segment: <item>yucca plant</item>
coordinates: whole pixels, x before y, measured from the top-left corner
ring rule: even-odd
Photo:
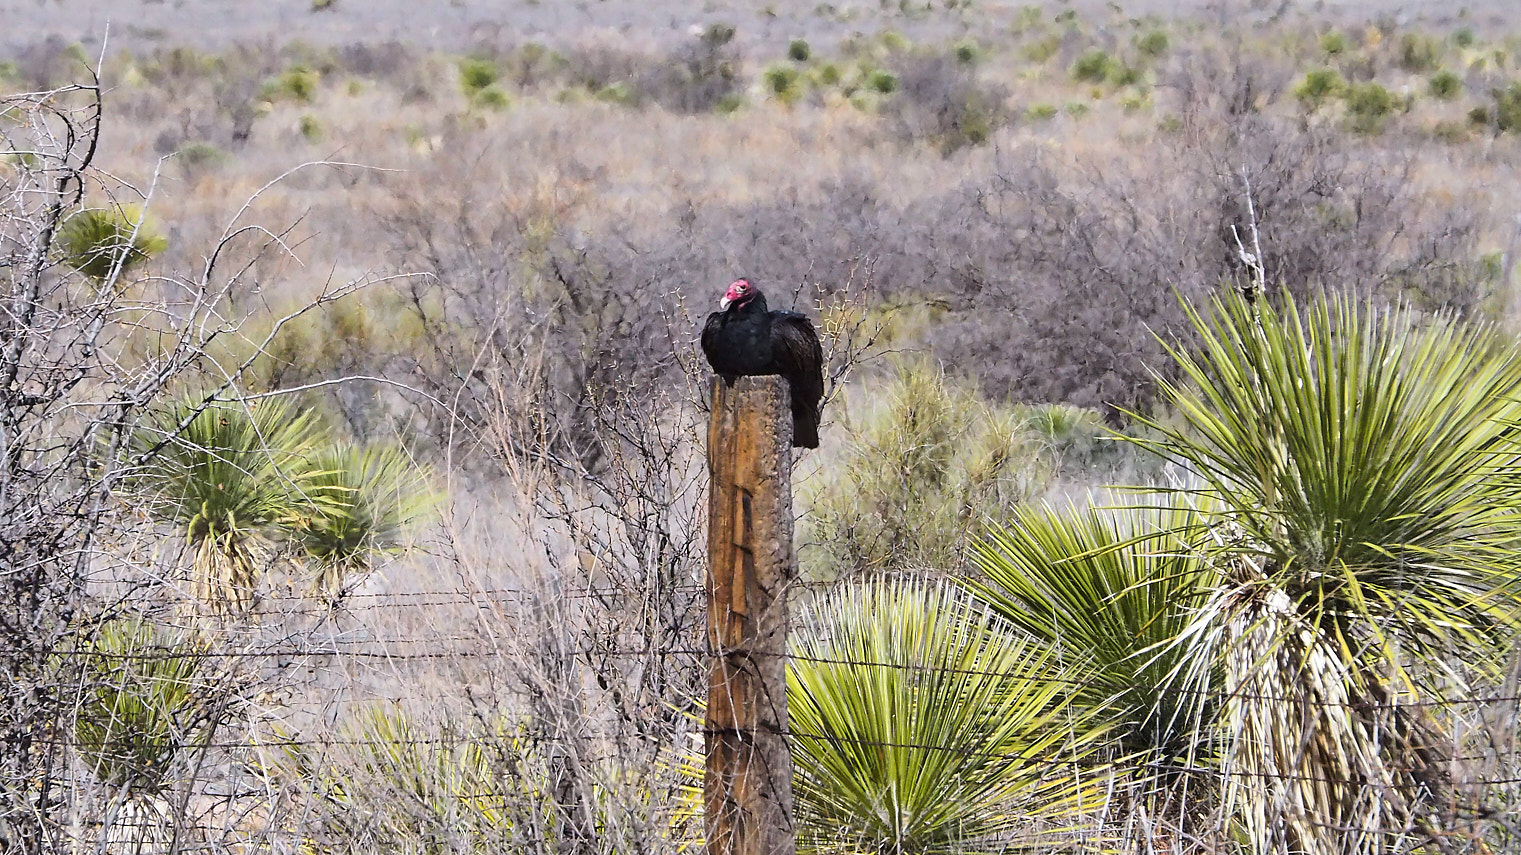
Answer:
[[[1228,785],[1256,851],[1376,852],[1391,845],[1384,829],[1430,831],[1442,825],[1441,810],[1461,801],[1445,779],[1440,721],[1430,707],[1410,704],[1444,697],[1431,674],[1449,681],[1495,662],[1509,640],[1516,613],[1518,518],[1516,423],[1521,413],[1521,354],[1487,327],[1329,298],[1302,311],[1290,299],[1278,310],[1232,296],[1190,316],[1199,336],[1195,352],[1174,352],[1183,379],[1160,384],[1176,419],[1144,420],[1156,434],[1138,441],[1195,473],[1202,485],[1188,492],[1216,505],[1216,555],[1225,580],[1189,629],[1198,644],[1220,650],[1225,668]]]
[[[89,769],[102,781],[134,794],[155,795],[166,785],[176,759],[203,729],[203,707],[208,700],[210,683],[202,647],[184,633],[160,627],[143,618],[128,617],[105,624],[90,644],[75,652],[84,658],[80,696],[74,723],[75,742]]]
[[[1210,517],[1186,502],[1148,506],[1070,508],[1029,507],[1017,509],[973,551],[977,574],[963,583],[1022,635],[1037,640],[1068,680],[1073,701],[1106,724],[1116,759],[1126,758],[1152,815],[1180,824],[1208,804],[1208,775],[1172,774],[1176,768],[1210,768],[1218,677],[1210,652],[1192,645],[1186,631],[1219,582],[1201,544]]]
[[[192,586],[199,599],[219,610],[242,611],[251,605],[271,533],[304,507],[325,501],[323,494],[313,494],[306,488],[314,473],[306,461],[321,436],[319,423],[310,411],[299,410],[282,401],[263,401],[253,405],[226,402],[206,403],[192,395],[155,412],[133,433],[128,449],[136,466],[124,483],[126,489],[145,502],[146,509],[161,520],[180,526],[191,551]]]
[[[60,227],[56,240],[66,264],[98,284],[104,284],[114,276],[118,277],[167,248],[167,240],[152,229],[139,207],[119,205],[108,208],[93,208],[80,211],[72,216]]]
[[[542,830],[548,821],[546,813],[534,813],[532,806],[550,804],[542,790],[530,779],[507,780],[500,772],[492,742],[506,741],[507,750],[514,748],[511,735],[483,735],[445,723],[433,723],[387,703],[361,706],[339,730],[337,744],[317,752],[309,748],[291,748],[275,766],[311,789],[313,814],[305,823],[306,829],[322,828],[325,845],[344,844],[366,850],[379,846],[383,851],[432,852],[498,852],[519,820],[529,829]]]
[[[792,640],[788,677],[789,712],[793,733],[799,850],[869,853],[958,853],[1001,850],[1041,840],[1016,832],[1034,822],[1064,819],[1086,807],[1070,765],[1089,755],[1099,730],[1064,705],[1066,686],[1047,677],[1053,659],[1036,645],[999,629],[996,618],[952,584],[880,579],[836,590],[805,611]]]
[[[331,596],[340,592],[346,577],[367,573],[376,555],[395,549],[407,532],[434,505],[435,497],[417,464],[396,446],[332,446],[315,455],[307,463],[309,476],[302,482],[307,495],[316,499],[303,513],[298,513],[291,529],[301,549],[317,564],[319,590]]]

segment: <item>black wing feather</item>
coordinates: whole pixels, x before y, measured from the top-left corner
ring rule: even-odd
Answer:
[[[822,345],[812,323],[804,314],[779,312],[772,315],[771,334],[772,358],[778,373],[788,378],[793,402],[795,443],[817,448],[817,434],[824,391]]]

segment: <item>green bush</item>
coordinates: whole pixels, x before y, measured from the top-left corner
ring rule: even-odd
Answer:
[[[839,66],[834,63],[824,63],[816,69],[815,79],[820,85],[827,86],[838,86],[843,78],[843,74]]]
[[[795,62],[805,62],[809,60],[811,56],[811,50],[807,41],[799,38],[791,41],[788,46],[787,53],[789,59]]]
[[[1340,93],[1346,85],[1342,75],[1334,69],[1325,68],[1308,71],[1302,82],[1294,88],[1294,94],[1300,101],[1315,107],[1322,105],[1326,99]]]
[[[1093,48],[1081,55],[1074,64],[1071,71],[1072,77],[1076,80],[1084,82],[1101,83],[1108,79],[1118,64],[1116,60],[1105,51],[1099,48]]]
[[[320,73],[304,65],[295,65],[283,72],[273,81],[265,87],[264,93],[267,99],[274,100],[283,98],[302,103],[308,103],[313,99],[321,81]]]
[[[472,105],[489,110],[502,110],[508,108],[511,104],[511,98],[499,85],[491,85],[479,91],[472,100]]]
[[[1320,42],[1320,49],[1329,56],[1336,56],[1345,52],[1348,46],[1346,38],[1342,33],[1335,31],[1330,31],[1322,35]]]
[[[969,541],[984,519],[1025,501],[1043,489],[1061,472],[1064,462],[1092,452],[1085,444],[1104,431],[1101,422],[1088,411],[1057,407],[1001,407],[985,401],[974,389],[946,378],[938,368],[925,362],[906,362],[895,366],[891,376],[868,385],[843,401],[841,418],[848,439],[829,467],[808,481],[799,503],[808,509],[808,566],[827,578],[857,573],[932,568],[951,570],[963,566]]]
[[[1444,49],[1441,41],[1423,34],[1407,33],[1401,36],[1399,47],[1399,64],[1402,69],[1414,73],[1423,73],[1432,71],[1439,67]]]
[[[1058,53],[1062,42],[1061,37],[1054,34],[1050,34],[1029,42],[1021,47],[1020,53],[1027,61],[1038,64],[1047,62]]]
[[[1463,88],[1463,81],[1461,76],[1450,70],[1441,70],[1429,79],[1429,90],[1433,97],[1443,100],[1452,100],[1461,95]]]
[[[323,128],[319,119],[311,114],[304,114],[298,118],[297,130],[307,142],[313,143],[320,142],[324,136]]]
[[[1025,119],[1032,121],[1046,121],[1055,117],[1059,113],[1058,108],[1054,105],[1045,103],[1031,105],[1025,109]]]
[[[1346,93],[1346,102],[1353,130],[1362,134],[1380,134],[1399,103],[1394,95],[1384,87],[1373,82],[1351,86]]]
[[[735,113],[743,107],[745,103],[745,97],[738,93],[730,93],[723,96],[715,107],[715,111],[723,115],[727,115]]]
[[[336,745],[309,744],[290,734],[290,746],[265,768],[306,793],[313,812],[309,822],[330,839],[367,842],[373,851],[430,853],[503,851],[517,820],[537,829],[553,825],[552,806],[546,801],[533,804],[548,788],[539,763],[523,763],[519,743],[508,734],[481,733],[478,726],[460,726],[447,720],[435,723],[390,704],[377,703],[357,708],[340,727]],[[531,776],[518,791],[503,793],[505,782],[497,760],[511,759],[516,775]]]
[[[801,98],[805,88],[802,75],[794,66],[776,64],[767,68],[762,75],[762,81],[767,92],[775,99],[785,104],[791,105]]]
[[[1160,30],[1152,30],[1139,37],[1136,41],[1136,47],[1140,54],[1151,59],[1159,58],[1167,52],[1170,46],[1169,38],[1166,33]]]
[[[501,75],[500,68],[490,60],[478,58],[465,58],[460,61],[459,66],[460,83],[465,96],[473,101],[480,93],[497,82]]]
[[[1461,49],[1467,49],[1472,47],[1475,43],[1475,36],[1471,29],[1466,28],[1462,28],[1454,32],[1452,39],[1455,45]]]
[[[877,69],[870,72],[867,76],[867,87],[873,91],[882,94],[891,94],[897,90],[899,82],[897,75],[885,69]]]
[[[1521,83],[1515,83],[1504,89],[1496,89],[1491,93],[1494,99],[1493,120],[1496,127],[1500,132],[1508,132],[1521,130]]]
[[[964,65],[975,65],[981,58],[981,50],[975,42],[967,41],[963,41],[956,44],[954,48],[954,54],[958,62]]]

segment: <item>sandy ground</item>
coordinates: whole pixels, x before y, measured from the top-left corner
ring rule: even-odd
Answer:
[[[285,41],[297,38],[322,45],[396,40],[427,48],[459,49],[478,42],[542,41],[551,44],[582,38],[622,38],[634,43],[664,43],[684,38],[695,28],[716,22],[734,24],[745,43],[760,46],[801,36],[826,44],[856,33],[893,28],[916,40],[989,32],[1030,3],[1005,0],[916,0],[917,11],[903,13],[897,0],[778,0],[768,3],[751,0],[709,0],[700,3],[659,0],[336,0],[327,9],[315,10],[310,0],[0,0],[0,53],[12,53],[53,38],[98,48],[109,27],[111,46],[140,52],[161,45],[193,44],[210,49],[238,41]],[[1390,15],[1404,25],[1497,27],[1521,17],[1521,0],[1474,0],[1464,3],[1398,0],[1139,0],[1117,4],[1098,0],[1039,3],[1053,12],[1072,6],[1085,16],[1138,16],[1201,17],[1212,22],[1250,22],[1274,16],[1303,15],[1352,24]]]

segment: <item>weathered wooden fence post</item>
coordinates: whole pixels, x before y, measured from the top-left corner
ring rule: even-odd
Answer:
[[[710,679],[705,734],[705,826],[707,855],[793,855],[795,848],[790,752],[784,736],[788,723],[785,686],[787,590],[796,573],[792,542],[791,461],[791,421],[788,386],[780,377],[743,377],[731,385],[714,377],[708,455],[710,473],[708,607],[709,646],[714,658]]]

